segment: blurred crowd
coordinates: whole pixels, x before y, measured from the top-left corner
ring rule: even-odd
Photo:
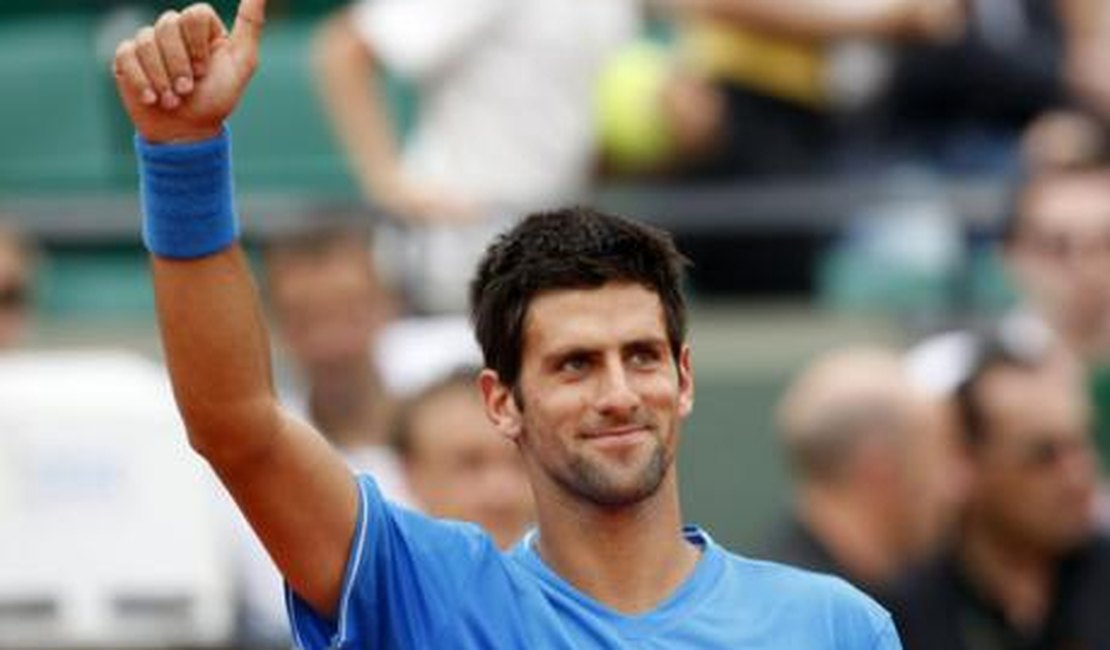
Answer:
[[[596,183],[628,178],[671,184],[778,177],[877,178],[913,169],[948,178],[985,174],[1007,180],[1013,195],[990,237],[1017,297],[1005,312],[956,314],[939,332],[910,331],[902,350],[869,343],[829,350],[796,370],[777,407],[775,430],[793,478],[792,506],[752,555],[842,576],[890,608],[907,648],[936,650],[1110,648],[1110,618],[1103,613],[1110,591],[1110,465],[1110,121],[1110,3],[1100,0],[660,0],[645,5],[631,0],[360,0],[321,20],[310,55],[322,105],[366,202],[389,216],[376,220],[359,211],[310,215],[301,229],[271,235],[260,258],[271,317],[287,367],[278,390],[342,452],[354,469],[374,474],[387,497],[415,509],[484,526],[501,547],[509,547],[529,528],[532,515],[531,491],[513,445],[493,433],[473,383],[481,360],[463,315],[472,265],[493,235],[522,214],[584,199]],[[221,593],[236,606],[221,640],[243,647],[289,647],[280,577],[226,497],[213,489],[215,548],[222,549],[230,578]],[[40,351],[23,343],[32,320],[37,252],[14,216],[0,224],[0,377],[21,373]],[[384,70],[410,81],[420,98],[414,133],[402,140],[379,88]],[[0,476],[0,515],[39,501]],[[0,444],[0,468],[27,459],[14,433]],[[23,416],[0,396],[0,420],[15,431]],[[33,631],[6,638],[0,623],[0,646],[33,646]],[[33,598],[0,616],[34,617]],[[87,415],[93,429],[112,425],[106,411]],[[23,587],[37,598],[51,587],[31,578]],[[41,474],[44,484],[59,486],[57,475]],[[0,557],[3,570],[19,561]]]

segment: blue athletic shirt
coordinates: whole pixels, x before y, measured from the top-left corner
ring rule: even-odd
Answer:
[[[684,530],[685,537],[703,551],[691,576],[664,602],[650,612],[631,616],[621,614],[585,595],[554,573],[535,552],[532,534],[504,554],[478,526],[432,519],[385,502],[371,477],[360,477],[360,512],[335,621],[320,616],[287,587],[287,599],[295,642],[301,649],[430,650],[571,650],[605,649],[670,650],[897,650],[901,647],[888,613],[843,580],[733,555],[715,544],[706,533],[692,526]]]

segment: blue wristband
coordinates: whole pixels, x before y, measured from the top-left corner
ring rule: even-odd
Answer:
[[[225,126],[218,137],[198,142],[185,144],[152,144],[136,134],[135,145],[139,166],[141,206],[143,215],[143,240],[147,248],[157,256],[178,259],[192,259],[206,256],[227,248],[238,239],[239,225],[234,210],[229,131]]]

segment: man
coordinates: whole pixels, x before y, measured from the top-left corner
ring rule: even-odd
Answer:
[[[408,297],[423,311],[465,310],[466,278],[490,238],[516,216],[580,196],[587,190],[594,165],[593,97],[596,78],[610,55],[637,32],[639,7],[635,0],[606,0],[568,3],[557,0],[361,0],[337,11],[321,27],[313,47],[320,97],[354,177],[367,199],[410,227],[392,244]],[[402,146],[378,85],[384,70],[399,75],[415,87],[419,107],[411,137]]]
[[[507,549],[520,539],[534,518],[534,505],[530,487],[519,455],[514,445],[497,435],[485,414],[483,404],[475,388],[477,372],[463,368],[455,371],[422,390],[403,405],[398,413],[393,440],[414,498],[423,511],[434,517],[454,519],[477,523],[489,533],[499,548]]]
[[[1059,347],[1029,348],[1001,339],[980,341],[976,364],[957,392],[971,477],[965,512],[954,546],[939,559],[906,580],[894,601],[900,631],[908,648],[950,650],[1110,648],[1110,620],[1105,615],[1105,603],[1110,594],[1110,543],[1095,534],[1091,506],[1095,491],[1096,467],[1089,434],[1090,417],[1081,375],[1073,359]]]
[[[824,354],[807,367],[788,389],[779,408],[779,432],[796,478],[796,508],[793,516],[767,546],[767,557],[813,570],[837,574],[878,596],[907,568],[933,551],[951,526],[962,490],[961,471],[956,455],[955,437],[946,426],[940,404],[912,384],[898,353],[878,348],[848,348]]]
[[[295,637],[300,647],[483,648],[899,648],[890,620],[880,608],[843,582],[730,555],[697,528],[683,528],[674,460],[682,422],[693,406],[693,379],[679,283],[682,258],[665,235],[621,219],[582,210],[534,215],[500,239],[487,252],[473,285],[473,318],[486,365],[479,378],[484,405],[499,434],[516,443],[535,495],[538,528],[506,555],[478,527],[434,521],[384,502],[371,477],[355,478],[314,430],[283,411],[271,387],[266,336],[231,210],[228,135],[222,124],[236,105],[255,66],[264,17],[264,0],[244,0],[230,34],[207,4],[169,13],[119,46],[114,62],[120,94],[139,135],[146,243],[150,247],[161,329],[170,373],[192,446],[211,464],[263,540],[287,581]]]

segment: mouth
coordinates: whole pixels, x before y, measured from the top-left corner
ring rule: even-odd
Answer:
[[[628,444],[633,444],[649,436],[651,432],[650,428],[644,425],[636,424],[631,425],[594,430],[586,434],[582,437],[590,443],[606,446],[620,446]]]

